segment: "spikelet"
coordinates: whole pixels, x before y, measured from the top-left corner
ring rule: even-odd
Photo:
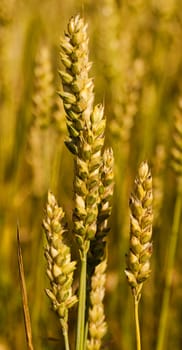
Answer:
[[[147,162],[143,162],[139,167],[138,172],[138,176],[135,181],[134,191],[130,198],[130,209],[131,213],[130,218],[130,243],[129,252],[127,256],[127,268],[125,271],[129,284],[132,289],[133,294],[138,302],[140,298],[142,286],[144,281],[149,277],[150,273],[150,259],[152,252],[152,242],[151,244],[152,232],[152,179],[151,174]]]
[[[52,288],[45,291],[52,302],[53,308],[56,312],[60,320],[63,332],[67,332],[68,326],[68,310],[77,302],[77,298],[72,292],[73,273],[75,269],[76,262],[71,260],[70,248],[64,243],[64,238],[65,230],[63,221],[64,219],[64,213],[62,208],[58,206],[57,202],[53,194],[50,191],[48,194],[48,200],[46,210],[45,218],[43,222],[44,229],[46,234],[47,241],[47,245],[45,249],[45,255],[48,265],[47,270],[47,274]]]
[[[60,72],[63,85],[64,92],[60,93],[63,100],[64,107],[67,115],[67,126],[69,135],[69,139],[66,143],[69,150],[75,155],[75,177],[74,184],[75,206],[73,214],[74,230],[80,247],[83,248],[86,241],[86,245],[89,240],[94,238],[97,227],[98,203],[100,179],[100,169],[102,162],[101,150],[104,143],[104,138],[105,124],[104,111],[102,105],[96,105],[93,109],[93,82],[88,76],[90,65],[88,57],[88,48],[87,27],[79,16],[72,17],[68,25],[68,32],[62,41],[61,45],[62,51],[61,55],[62,61],[66,68],[66,72]]]
[[[100,350],[101,346],[102,339],[106,333],[107,329],[107,325],[105,321],[104,309],[103,302],[105,291],[105,286],[106,276],[105,272],[107,264],[106,259],[100,263],[100,264],[96,266],[91,282],[90,303],[88,322],[88,328],[89,336],[87,341],[87,345],[86,350]]]
[[[178,181],[180,181],[182,174],[182,98],[180,98],[178,104],[175,115],[174,129],[173,138],[172,158],[172,166],[177,176]]]
[[[114,187],[114,176],[113,167],[114,161],[112,149],[105,149],[103,156],[103,164],[101,170],[101,183],[99,191],[100,197],[100,201],[98,207],[97,230],[95,237],[90,244],[90,248],[88,260],[88,264],[92,267],[97,265],[104,259],[105,253],[106,238],[110,229],[108,225],[108,221],[111,214],[112,204],[113,191]]]

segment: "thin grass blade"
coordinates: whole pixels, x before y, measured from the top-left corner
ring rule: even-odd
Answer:
[[[17,245],[18,251],[17,249],[18,257],[18,264],[19,270],[20,284],[22,300],[23,309],[24,319],[25,329],[27,345],[28,350],[34,350],[33,344],[32,341],[32,330],[31,325],[30,314],[29,310],[27,292],[25,278],[23,263],[23,259],[22,255],[20,239],[19,227],[17,225]]]

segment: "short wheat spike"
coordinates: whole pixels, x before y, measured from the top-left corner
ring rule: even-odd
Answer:
[[[32,114],[33,118],[30,129],[27,159],[31,167],[32,173],[32,189],[35,196],[40,196],[47,192],[49,186],[50,172],[51,159],[53,151],[52,146],[54,141],[54,137],[50,128],[51,117],[51,113],[53,106],[53,77],[50,59],[49,51],[46,46],[42,46],[39,51],[36,59],[34,73],[34,85]]]
[[[127,256],[127,268],[125,271],[129,284],[132,290],[134,301],[135,321],[137,350],[141,350],[140,329],[139,324],[138,309],[138,305],[140,300],[143,283],[149,276],[151,271],[150,268],[150,259],[152,252],[152,245],[151,241],[152,235],[152,217],[153,219],[152,210],[152,179],[150,171],[147,162],[143,162],[139,167],[138,172],[138,176],[135,181],[134,191],[130,198],[130,243],[129,252]]]
[[[139,299],[143,282],[149,277],[150,273],[150,259],[152,252],[152,245],[151,241],[152,235],[152,221],[153,217],[152,212],[152,179],[150,171],[147,162],[143,162],[139,167],[138,172],[138,176],[135,181],[134,191],[130,198],[130,247],[129,252],[127,256],[127,268],[125,271],[128,281],[128,282],[132,289],[133,294]]]
[[[71,260],[70,248],[64,243],[64,239],[65,229],[63,221],[64,219],[64,213],[62,208],[58,206],[57,202],[53,194],[50,191],[48,194],[48,200],[47,204],[45,217],[43,222],[43,226],[46,234],[47,241],[47,245],[45,249],[45,255],[48,265],[47,270],[47,274],[50,280],[51,288],[45,290],[48,296],[52,302],[53,308],[56,312],[59,318],[65,340],[65,344],[66,350],[69,349],[68,342],[68,311],[77,301],[77,297],[72,293],[73,273],[75,269],[76,262]]]
[[[106,333],[107,329],[105,318],[103,302],[104,297],[105,293],[105,286],[106,276],[105,272],[107,264],[106,260],[103,260],[100,264],[96,266],[94,273],[91,280],[90,303],[88,322],[88,329],[89,335],[86,348],[88,350],[100,350],[101,348],[102,339]]]
[[[48,48],[46,46],[42,46],[39,51],[36,59],[34,71],[34,84],[33,105],[33,109],[32,113],[34,117],[36,123],[42,127],[49,125],[50,121],[51,113],[53,102],[53,75],[51,66],[50,55]]]

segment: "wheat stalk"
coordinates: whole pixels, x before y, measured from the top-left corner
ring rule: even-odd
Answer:
[[[180,97],[176,110],[175,114],[174,127],[173,137],[172,158],[172,166],[174,171],[176,175],[177,187],[177,191],[174,209],[172,226],[168,249],[167,263],[165,275],[163,296],[159,323],[157,343],[156,350],[163,350],[165,345],[165,339],[170,303],[170,296],[172,284],[173,274],[173,269],[177,244],[178,237],[180,226],[180,222],[182,206],[182,124],[181,120],[182,116],[182,100]]]
[[[97,231],[98,204],[99,202],[99,191],[101,176],[102,155],[101,152],[104,142],[105,121],[104,112],[102,105],[97,105],[93,108],[93,101],[94,97],[93,90],[93,82],[88,74],[91,66],[88,56],[88,47],[87,26],[79,16],[76,16],[71,18],[68,24],[67,32],[61,42],[61,58],[62,62],[65,67],[65,71],[60,71],[63,87],[63,92],[60,92],[66,113],[66,119],[69,138],[66,144],[71,153],[75,155],[75,166],[74,193],[75,207],[73,213],[73,230],[76,236],[80,252],[81,264],[78,316],[77,329],[76,350],[80,350],[84,348],[86,289],[87,259],[87,255],[90,245],[90,240],[94,239]]]

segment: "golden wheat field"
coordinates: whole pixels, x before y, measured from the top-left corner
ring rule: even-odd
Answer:
[[[165,350],[180,350],[182,346],[182,256],[181,252],[182,236],[182,25],[182,0],[45,0],[41,2],[17,0],[0,0],[0,238],[0,350]]]

